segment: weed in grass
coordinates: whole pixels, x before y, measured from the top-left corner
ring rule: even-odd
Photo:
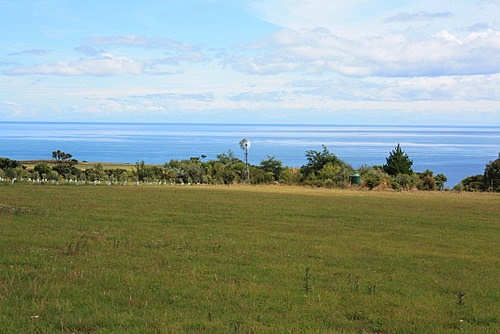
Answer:
[[[78,253],[79,251],[79,243],[77,242],[72,241],[68,244],[66,254],[69,255],[74,255]]]
[[[29,208],[21,206],[13,205],[6,205],[0,204],[0,213],[13,214],[21,214],[30,213],[31,211]]]
[[[179,241],[176,246],[174,246],[173,250],[177,255],[183,253],[189,253],[191,250],[191,245],[190,241],[186,240],[181,240],[183,241]]]
[[[123,241],[119,238],[113,238],[112,243],[113,248],[118,248],[121,246],[119,245],[123,245]]]
[[[350,320],[358,321],[362,320],[366,319],[365,318],[364,314],[360,311],[355,311],[355,312],[348,314],[347,313],[347,318]]]
[[[218,244],[214,244],[213,243],[212,248],[213,253],[217,253],[219,252],[221,248],[221,244],[217,243]]]
[[[460,291],[457,294],[457,303],[459,306],[463,306],[465,305],[464,298],[465,294],[462,290],[458,290]]]
[[[212,236],[212,234],[209,235],[208,243],[210,246],[213,253],[217,253],[221,250],[222,244],[219,240],[220,239],[214,239]]]
[[[360,286],[360,282],[358,279],[354,280],[351,273],[350,275],[349,273],[348,278],[348,285],[349,285],[352,292],[359,292]]]
[[[312,290],[312,284],[311,279],[312,281],[312,274],[310,273],[310,269],[311,268],[307,267],[305,269],[305,274],[303,280],[303,288],[306,293],[307,294],[311,292]]]
[[[247,325],[241,321],[237,321],[233,323],[233,333],[236,334],[244,333],[245,334],[251,334],[255,333],[255,331],[251,326]]]
[[[375,294],[376,292],[376,286],[374,285],[368,285],[367,288],[367,293],[370,294]]]
[[[237,321],[233,323],[233,333],[236,334],[240,332],[241,322]]]
[[[151,250],[152,249],[161,249],[166,247],[165,242],[162,240],[148,240],[146,243],[146,248]]]
[[[67,246],[66,255],[76,255],[80,253],[80,251],[84,250],[88,250],[89,246],[88,242],[85,237],[86,236],[83,236],[78,239],[70,242],[69,242]]]

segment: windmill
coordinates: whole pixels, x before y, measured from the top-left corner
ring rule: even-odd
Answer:
[[[246,139],[242,139],[239,143],[239,144],[241,148],[244,152],[245,156],[245,164],[246,168],[245,175],[245,181],[246,183],[250,183],[249,175],[248,158],[248,151],[250,147],[250,141]]]

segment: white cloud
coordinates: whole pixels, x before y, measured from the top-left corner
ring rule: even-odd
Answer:
[[[82,45],[80,46],[75,48],[75,51],[82,53],[85,55],[90,56],[96,56],[100,54],[105,53],[103,50],[99,50],[90,45],[86,44],[87,45]]]
[[[229,94],[228,99],[232,101],[238,102],[245,101],[256,101],[261,102],[259,101],[274,102],[283,102],[285,98],[290,98],[289,94],[287,94],[283,91],[267,91],[261,92],[245,91],[241,92]]]
[[[214,95],[210,92],[208,93],[158,93],[139,95],[131,95],[130,98],[145,100],[166,101],[190,101],[188,100],[199,102],[210,102],[214,100]]]
[[[167,49],[172,49],[185,52],[188,51],[194,51],[198,50],[198,47],[168,38],[162,37],[150,38],[138,35],[122,35],[118,36],[104,36],[92,37],[87,40],[88,44],[96,46],[118,46],[139,47],[144,48]]]
[[[357,78],[341,77],[329,79],[312,76],[308,79],[295,80],[283,85],[284,89],[272,91],[262,91],[257,88],[244,90],[239,93],[228,94],[228,100],[241,103],[248,108],[254,104],[259,105],[266,104],[267,108],[295,109],[300,108],[324,110],[338,110],[344,108],[373,108],[378,109],[387,106],[388,110],[394,109],[395,104],[408,106],[412,105],[431,106],[433,101],[439,102],[440,107],[451,106],[458,109],[457,104],[471,108],[476,101],[476,106],[470,110],[480,110],[487,107],[491,109],[496,104],[497,110],[500,100],[500,89],[496,84],[500,78],[500,74],[491,76],[449,77],[383,78],[369,78],[361,79]]]
[[[134,60],[124,56],[118,56],[108,53],[93,58],[83,59],[70,62],[61,62],[53,64],[46,64],[37,66],[16,68],[4,71],[4,74],[11,75],[49,75],[72,76],[82,75],[99,76],[128,75],[138,75],[143,72],[144,66],[141,62]]]
[[[0,101],[0,105],[6,105],[4,106],[14,107],[18,105],[16,102],[8,101]]]
[[[209,55],[205,54],[200,48],[189,44],[162,37],[152,38],[136,35],[125,35],[121,36],[103,36],[88,38],[86,43],[72,49],[88,57],[70,61],[56,61],[49,63],[22,67],[12,63],[4,63],[5,67],[11,64],[11,68],[2,72],[7,75],[48,75],[71,76],[87,75],[96,76],[137,75],[162,75],[175,73],[168,67],[178,67],[184,64],[204,63],[210,61]],[[34,49],[15,53],[15,55],[41,55],[43,50]],[[117,55],[119,53],[128,55]],[[104,49],[112,49],[110,51]]]
[[[500,88],[497,83],[500,79],[500,74],[493,75],[461,76],[429,77],[397,78],[367,78],[363,79],[351,78],[340,78],[329,80],[300,80],[291,82],[290,86],[294,87],[296,91],[294,94],[308,95],[323,100],[328,100],[332,102],[336,100],[353,101],[363,101],[413,102],[424,101],[485,101],[500,102]]]
[[[392,33],[396,31],[408,34],[431,34],[445,28],[456,33],[461,32],[465,28],[480,24],[498,29],[498,12],[500,1],[494,0],[489,1],[481,0],[470,1],[466,0],[448,1],[422,0],[418,1],[406,0],[379,0],[375,1],[365,0],[336,0],[332,1],[318,0],[251,0],[247,6],[258,17],[281,27],[295,30],[321,27],[326,28],[336,35],[352,39],[361,38],[367,36],[379,36]]]
[[[26,50],[14,52],[7,54],[10,56],[22,56],[26,55],[31,56],[43,56],[48,54],[52,51],[51,50],[41,49],[29,49],[31,50]]]
[[[426,11],[422,11],[415,13],[409,13],[404,11],[386,19],[385,22],[400,22],[423,21],[431,21],[437,18],[446,18],[452,16],[452,12],[446,12],[430,13]]]
[[[253,74],[273,74],[287,72],[320,73],[333,72],[348,76],[363,77],[376,76],[385,77],[470,75],[500,73],[500,63],[497,58],[500,53],[500,32],[490,29],[483,31],[470,33],[462,38],[446,31],[421,39],[411,39],[403,35],[389,35],[382,37],[365,37],[357,39],[341,38],[324,28],[295,30],[285,29],[275,34],[266,41],[252,46],[252,55],[246,56],[240,55],[232,59],[232,65],[236,70]]]

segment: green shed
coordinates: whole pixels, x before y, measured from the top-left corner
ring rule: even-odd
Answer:
[[[361,183],[361,176],[357,173],[350,175],[350,181],[352,185],[360,185]]]

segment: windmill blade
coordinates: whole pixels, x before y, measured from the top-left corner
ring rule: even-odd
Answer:
[[[249,149],[251,145],[249,140],[245,139],[242,139],[239,144],[240,144],[240,146],[243,150],[247,150]]]

